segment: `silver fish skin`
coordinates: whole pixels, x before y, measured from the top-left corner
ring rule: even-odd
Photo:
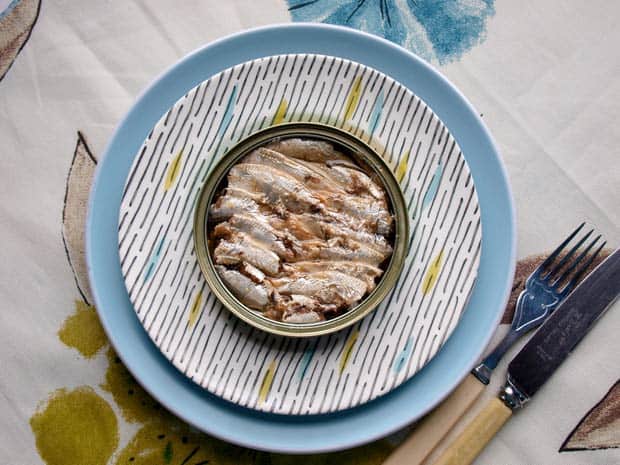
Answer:
[[[259,204],[264,204],[267,200],[263,193],[257,192],[252,192],[228,186],[224,192],[225,195],[242,199],[249,199],[254,201]]]
[[[304,323],[308,323],[325,320],[324,312],[337,312],[337,306],[333,304],[326,304],[322,303],[313,297],[302,295],[283,295],[274,290],[273,298],[274,302],[265,313],[266,316],[287,322]]]
[[[323,305],[315,298],[304,295],[298,295],[294,294],[289,296],[290,299],[287,303],[290,309],[294,311],[302,310],[304,309],[312,311],[322,311],[324,303]]]
[[[360,262],[344,261],[323,261],[305,261],[287,264],[283,265],[284,271],[289,272],[291,276],[301,276],[304,274],[325,271],[338,271],[352,276],[365,282],[369,293],[376,287],[376,279],[383,275],[383,270],[375,266]]]
[[[343,222],[351,227],[359,229],[361,226],[368,231],[387,236],[391,233],[393,220],[392,216],[389,212],[386,205],[381,202],[362,199],[349,196],[344,196],[336,194],[328,194],[323,197],[324,202],[327,207],[326,215],[337,221]]]
[[[290,138],[273,141],[265,147],[291,157],[313,162],[325,162],[329,160],[346,160],[353,163],[351,159],[335,149],[333,145],[328,142],[324,141],[308,139]]]
[[[210,220],[216,222],[225,220],[236,214],[242,213],[255,214],[259,213],[260,209],[258,204],[252,199],[233,196],[226,194],[218,198],[217,202],[210,207],[209,216]]]
[[[361,280],[340,272],[332,271],[322,271],[320,272],[310,273],[304,276],[292,279],[288,278],[272,279],[271,282],[280,294],[290,295],[295,294],[303,295],[313,297],[324,303],[337,305],[339,307],[352,305],[361,300],[367,291],[367,285]]]
[[[273,217],[269,218],[269,222],[276,230],[289,232],[291,234],[301,242],[308,240],[327,240],[339,237],[346,238],[350,238],[367,245],[383,254],[389,255],[392,251],[392,247],[384,236],[375,233],[371,233],[361,228],[347,217],[341,217],[341,221],[326,221],[326,216],[319,214],[303,213],[305,214],[289,214],[285,218]]]
[[[335,192],[345,192],[341,186],[295,159],[284,155],[276,151],[261,147],[253,151],[243,159],[244,163],[264,165],[272,167],[278,170],[282,171],[296,179],[312,190],[325,190]]]
[[[321,314],[314,311],[300,310],[302,311],[296,311],[284,312],[282,317],[282,321],[289,323],[306,324],[312,323],[316,323],[325,320],[321,316]]]
[[[299,162],[319,175],[333,183],[340,189],[350,194],[368,196],[382,202],[386,202],[386,193],[365,173],[358,167],[349,162],[338,160],[329,161],[325,164],[321,163],[309,162],[300,160]]]
[[[237,214],[232,216],[228,222],[230,225],[243,232],[251,236],[255,239],[259,241],[267,244],[280,239],[281,233],[273,228],[268,222],[264,216],[258,215]]]
[[[303,214],[289,214],[284,217],[273,216],[269,217],[269,224],[277,230],[288,232],[300,241],[318,239],[325,239],[325,235],[321,225],[324,218],[317,214],[305,213]]]
[[[216,224],[210,231],[210,239],[217,242],[212,258],[223,281],[244,304],[261,311],[267,318],[298,324],[309,324],[332,318],[354,306],[376,287],[384,271],[380,266],[394,253],[390,240],[394,219],[389,210],[388,196],[380,184],[350,157],[342,153],[327,141],[288,138],[275,140],[263,147],[255,149],[228,171],[226,188],[211,207],[209,218]]]
[[[319,258],[324,260],[335,261],[349,261],[365,263],[377,267],[390,255],[387,253],[383,253],[365,244],[359,242],[352,239],[338,237],[329,240],[320,245],[307,241],[303,243],[305,256],[315,259]],[[298,254],[299,258],[304,254]]]
[[[260,283],[264,282],[266,276],[261,270],[250,264],[246,262],[242,262],[239,268],[240,272],[251,279],[254,283]]]
[[[227,225],[233,229],[243,232],[247,234],[270,250],[274,252],[284,259],[290,260],[294,259],[295,255],[302,249],[301,245],[294,236],[284,231],[276,229],[270,224],[268,218],[262,215],[256,215],[252,216],[244,214],[237,214],[230,218],[228,222],[221,224],[215,227],[222,229]]]
[[[381,262],[392,253],[392,248],[383,236],[366,232],[362,230],[357,231],[342,224],[330,223],[310,215],[290,215],[286,220],[275,219],[270,223],[281,231],[285,231],[296,238],[291,241],[294,245],[291,249],[293,253],[286,259],[292,262],[330,257],[337,258],[344,260],[368,261],[375,265]]]
[[[357,230],[347,226],[334,223],[323,222],[320,226],[322,229],[325,237],[329,239],[341,237],[342,238],[349,238],[374,249],[386,257],[392,253],[392,248],[384,236],[379,234],[370,233],[359,229]]]
[[[217,271],[222,280],[241,302],[252,308],[260,310],[264,309],[268,304],[270,300],[270,290],[264,285],[260,284],[256,284],[249,278],[235,270],[230,270],[223,266],[216,266]]]
[[[229,239],[220,241],[213,253],[216,263],[223,265],[232,265],[246,262],[271,275],[275,275],[279,272],[280,266],[280,260],[277,254],[260,246],[257,242],[253,240],[247,235],[240,232],[233,234]]]
[[[330,170],[337,179],[341,179],[344,184],[349,188],[345,189],[350,193],[367,193],[377,200],[385,201],[386,197],[385,192],[366,174],[358,170],[343,166],[333,166]]]
[[[286,173],[270,166],[246,163],[234,165],[229,172],[228,178],[229,186],[249,191],[261,191],[271,203],[280,203],[289,210],[297,212],[320,210],[320,201],[311,190],[298,180]]]
[[[328,240],[312,239],[300,241],[300,246],[291,256],[287,258],[288,262],[293,263],[303,261],[321,260],[336,261],[345,261],[362,262],[376,267],[382,263],[389,255],[389,253],[380,251],[366,244],[361,243],[352,239],[341,237],[336,237]]]

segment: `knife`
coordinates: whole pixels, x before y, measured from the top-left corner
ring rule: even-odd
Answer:
[[[601,238],[600,234],[592,240],[578,256],[571,261],[574,254],[592,236],[594,228],[581,237],[577,236],[587,223],[583,222],[527,277],[523,290],[518,297],[510,329],[491,353],[462,380],[448,397],[431,412],[418,422],[408,438],[404,441],[388,456],[382,465],[422,465],[482,394],[489,381],[491,374],[508,349],[524,334],[542,325],[574,288],[582,274],[587,270],[606,244],[604,240],[593,253],[589,253]],[[556,278],[561,276],[571,277],[568,282],[558,282],[556,287]],[[554,295],[553,299],[549,299],[548,295]],[[559,256],[563,257],[556,261]]]
[[[620,293],[620,249],[617,249],[604,261],[577,287],[548,319],[509,364],[506,384],[497,398],[493,398],[436,461],[433,465],[468,465],[474,460],[515,411],[523,407],[549,378],[588,332],[595,322],[616,299]]]

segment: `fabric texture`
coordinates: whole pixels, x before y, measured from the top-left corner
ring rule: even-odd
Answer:
[[[302,458],[252,451],[218,441],[192,429],[167,412],[140,387],[122,365],[101,331],[85,274],[83,228],[88,192],[96,165],[113,130],[141,90],[161,72],[194,49],[227,34],[260,25],[301,20],[339,23],[382,35],[423,55],[453,82],[479,110],[499,146],[511,180],[518,213],[518,255],[535,263],[581,221],[594,223],[614,249],[620,242],[620,169],[618,120],[620,116],[620,56],[616,50],[620,35],[616,22],[620,6],[614,2],[493,1],[280,1],[276,0],[79,2],[15,0],[0,15],[0,135],[3,166],[0,183],[1,247],[0,378],[0,442],[6,464],[43,464],[183,463],[188,464],[378,464],[410,430],[353,450]],[[474,463],[478,465],[620,464],[620,410],[618,400],[620,303],[615,304],[526,408],[514,416]],[[522,340],[504,359],[483,397],[495,396],[508,362],[522,344]],[[495,343],[507,329],[508,315],[494,337]],[[520,277],[527,275],[527,262],[522,262]]]

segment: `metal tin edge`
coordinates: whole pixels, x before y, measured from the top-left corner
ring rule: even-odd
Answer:
[[[215,163],[201,188],[195,208],[193,234],[196,255],[202,272],[209,287],[221,303],[230,311],[248,324],[273,334],[292,337],[313,337],[328,334],[349,327],[366,316],[378,307],[394,287],[401,273],[407,253],[409,234],[409,216],[404,197],[399,184],[390,168],[382,157],[362,140],[346,131],[326,124],[311,122],[292,122],[267,127],[247,136],[235,145]],[[262,316],[256,311],[241,303],[221,280],[216,271],[208,249],[207,234],[207,214],[216,190],[232,166],[248,152],[275,137],[311,136],[334,142],[345,147],[357,156],[378,175],[389,197],[395,219],[396,228],[393,253],[385,272],[377,286],[361,303],[336,318],[319,323],[301,324],[279,322]]]

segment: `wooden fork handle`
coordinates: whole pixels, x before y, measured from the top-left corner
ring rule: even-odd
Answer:
[[[505,405],[499,398],[492,398],[486,405],[482,411],[469,423],[463,432],[457,437],[434,463],[433,465],[467,465],[471,464],[489,442],[502,427],[512,414],[512,410]]]
[[[418,465],[422,464],[463,415],[468,411],[471,406],[484,390],[485,386],[470,373],[453,392],[435,409],[418,423],[410,436],[384,461],[382,465]]]

